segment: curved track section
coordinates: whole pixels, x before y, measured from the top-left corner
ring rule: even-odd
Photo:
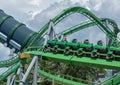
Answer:
[[[12,17],[6,14],[2,11],[0,9],[0,39],[2,42],[3,43],[7,42],[7,43],[10,48],[14,47],[15,48],[19,51],[25,50],[25,46],[27,48],[31,46],[36,46],[36,43],[38,43],[47,30],[49,26],[50,22],[45,25],[39,32],[39,34],[32,31],[23,24],[17,21]],[[32,49],[26,52],[32,55],[41,55],[43,58],[44,59],[52,60],[60,62],[65,62],[77,65],[85,65],[109,68],[115,69],[119,69],[120,71],[120,61],[119,63],[120,54],[119,56],[120,49],[115,47],[110,48],[110,52],[101,53],[97,54],[100,56],[99,58],[92,58],[88,55],[92,55],[92,53],[96,53],[96,50],[92,49],[92,52],[82,52],[85,54],[80,56],[79,57],[75,55],[65,55],[64,53],[60,54],[61,53],[48,52],[44,52],[39,47],[34,48],[36,49]],[[85,28],[94,24],[98,25],[103,32],[109,36],[112,40],[116,40],[116,36],[119,31],[116,23],[113,21],[109,19],[102,19],[102,20],[97,17],[92,13],[88,10],[84,8],[80,7],[73,7],[64,10],[54,18],[52,20],[55,25],[61,21],[63,19],[71,14],[76,13],[80,13],[84,15],[90,19],[91,20],[88,25],[88,23],[84,23],[80,28],[81,30],[83,25]],[[0,62],[0,67],[5,67],[10,66],[18,62],[19,62],[20,59],[18,55],[17,56],[9,60],[3,61]],[[17,68],[18,69],[20,65],[19,63],[17,64],[7,71],[0,76],[0,80],[3,80],[12,73],[16,72]],[[38,72],[43,74],[43,75],[51,78],[55,78],[57,80],[62,81],[69,83],[69,82],[73,83],[73,82],[71,81],[66,80],[58,78],[55,77],[50,74],[44,72],[40,70],[38,70]],[[109,22],[114,28],[114,32],[113,32],[102,22]],[[114,53],[119,55],[114,55],[114,60],[112,55],[112,58],[110,59],[106,59],[103,57],[103,60],[101,57],[102,56],[111,57],[113,51],[114,51],[116,52]],[[102,49],[101,48],[106,50],[106,46],[98,46],[96,47],[92,46],[92,48]],[[82,44],[83,47],[89,47],[89,45],[84,45]],[[76,29],[74,27],[75,32],[80,30],[76,28]],[[16,43],[21,46],[20,47],[14,44]],[[77,82],[74,82],[75,84],[77,84]],[[91,45],[90,44],[90,48],[91,50]],[[77,51],[72,51],[75,52]],[[93,55],[92,57],[94,57]],[[60,50],[61,52],[61,49]],[[81,49],[80,50],[81,52]]]
[[[19,62],[20,58],[19,55],[16,56],[8,60],[0,61],[0,68],[5,67],[11,66],[12,65],[18,62]]]
[[[43,70],[38,69],[38,72],[44,76],[48,78],[53,79],[56,81],[58,81],[65,84],[72,85],[87,85],[82,83],[69,80],[56,76],[58,75],[53,75],[49,73],[48,73]]]
[[[38,55],[43,56],[41,57],[46,60],[50,60],[54,61],[52,60],[65,63],[69,63],[77,65],[87,66],[98,67],[106,68],[111,69],[109,68],[114,69],[120,70],[120,62],[118,61],[113,61],[115,60],[111,61],[110,61],[102,59],[97,59],[91,58],[88,56],[80,56],[82,57],[73,56],[69,55],[69,56],[62,54],[56,54],[47,52],[37,51],[29,51],[24,53],[28,53],[32,55]]]
[[[65,36],[68,35],[72,34],[81,30],[85,28],[92,27],[90,26],[94,26],[97,24],[93,21],[88,21],[84,22],[78,25],[76,25],[58,34],[56,35],[60,36],[61,34]],[[113,28],[113,34],[117,36],[117,34],[119,31],[118,27],[115,21],[111,19],[107,18],[103,18],[99,20],[102,20],[100,21],[104,23],[108,22],[108,24],[110,24]],[[111,29],[110,28],[110,30],[111,30]]]
[[[61,33],[64,35],[69,35],[73,33],[88,27],[91,26],[95,25],[94,21],[90,21],[83,23],[79,25],[73,27]],[[19,61],[19,56],[15,56],[14,58],[4,61],[0,61],[0,67],[6,67],[12,65],[17,62]],[[105,19],[100,19],[103,21],[107,20],[110,24],[111,23],[114,29],[114,32],[115,34],[118,33],[118,26],[117,25],[113,20],[104,18]],[[32,33],[30,36],[33,35]],[[34,32],[34,34],[35,34],[35,33]],[[28,36],[28,38],[29,38],[29,37]]]
[[[61,16],[64,15],[68,16],[68,15],[71,11],[72,13],[81,12],[85,12],[83,11],[79,11],[82,9],[84,9],[79,7],[79,8],[74,7],[76,8],[74,8],[67,9],[62,12],[60,13],[62,14],[60,14],[53,19],[53,21],[58,23],[58,21],[62,20],[63,17]],[[9,66],[17,62],[18,60],[19,62],[19,57],[17,57],[19,56],[15,57],[9,60],[3,61],[0,62],[0,67]],[[8,24],[5,23],[5,20],[6,22],[8,18],[13,18],[7,15],[2,11],[0,11],[1,13],[2,18],[1,16],[2,20],[1,18],[1,22],[0,26],[2,30],[2,24],[4,24],[4,22],[7,26]],[[13,27],[8,35],[11,35],[7,37],[10,38],[8,39],[13,38],[10,36],[12,36],[17,28],[22,26],[24,24],[17,23],[19,24],[17,24],[14,26]],[[106,20],[112,23],[114,27],[115,28],[116,26],[116,29],[115,29],[114,29],[117,34],[118,32],[117,25],[116,24],[113,20],[107,19],[102,19],[104,22]],[[30,35],[28,35],[24,41],[25,41],[23,45],[24,47],[26,44],[26,43],[30,38],[31,37],[37,33],[32,32]],[[89,22],[86,26],[86,24],[81,25],[77,27],[78,29],[78,27],[82,28],[82,26],[85,27],[83,26],[88,27],[90,25],[96,24],[91,22],[93,21]],[[46,26],[49,26],[47,25],[46,25],[43,27],[45,30]],[[3,32],[7,33],[6,32],[6,31],[3,30]],[[86,13],[89,12],[88,10]],[[75,31],[77,31],[76,28]],[[40,33],[42,32],[43,33],[41,30]],[[77,11],[78,8],[79,10]],[[76,9],[74,10],[72,9]],[[13,20],[14,22],[14,19]]]
[[[14,65],[7,70],[7,71],[0,75],[0,81],[2,81],[6,79],[7,77],[13,73],[16,73],[17,69],[20,67],[20,63],[16,63],[18,64]]]
[[[113,20],[109,18],[104,18],[100,19],[102,20],[102,22],[106,23],[107,21],[109,25],[110,24],[113,28],[113,31],[114,35],[118,36],[117,35],[119,31],[120,33],[120,31],[116,22]]]
[[[101,21],[101,20],[88,10],[84,8],[80,7],[72,7],[64,10],[54,18],[52,20],[55,25],[63,19],[71,14],[76,13],[80,13],[86,16],[91,20],[94,20],[96,24],[100,27],[102,31],[106,33],[108,36],[114,40],[116,40],[116,35],[112,34],[112,33]],[[35,37],[35,38],[30,45],[30,46],[34,45],[37,40],[41,38],[44,33],[45,33],[48,28],[50,23],[48,23],[39,31],[39,35]]]
[[[119,85],[120,83],[120,73],[118,73],[116,74],[109,79],[102,83],[102,85]]]

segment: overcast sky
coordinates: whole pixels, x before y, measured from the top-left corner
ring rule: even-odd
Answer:
[[[119,26],[120,26],[120,0],[84,0],[6,0],[0,0],[0,9],[4,10],[6,13],[12,16],[19,21],[24,23],[31,29],[35,31],[41,30],[39,29],[46,24],[49,20],[55,16],[61,11],[66,8],[75,6],[79,6],[84,7],[91,11],[97,16],[101,18],[106,18],[104,17],[111,18],[116,21]],[[95,42],[99,39],[105,40],[105,36],[103,32],[99,30],[97,26],[96,26],[76,33],[70,36],[73,37],[78,38],[79,41],[83,40],[87,38],[89,38],[91,42]],[[63,29],[63,30],[67,28],[80,23],[86,19],[85,17],[79,14],[74,14],[65,19],[56,26],[56,30],[57,32],[61,30],[59,29]],[[0,58],[1,60],[5,59],[9,59],[7,57],[9,53],[9,48],[5,48],[1,43],[0,45]]]

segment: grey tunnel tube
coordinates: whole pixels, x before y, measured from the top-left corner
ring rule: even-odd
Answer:
[[[27,47],[34,38],[36,35],[37,37],[37,33],[33,31],[27,27],[25,27],[27,26],[17,21],[12,17],[8,15],[5,13],[3,12],[5,11],[0,10],[0,32],[2,35],[0,37],[0,41],[2,42],[6,42],[8,45],[8,47],[13,47],[17,49],[18,50],[20,50],[24,48],[25,47]],[[13,44],[12,42],[11,44],[12,41],[18,43],[16,44],[20,45],[20,48],[18,48],[18,46]],[[6,40],[5,37],[4,38],[3,40],[3,36],[5,36],[6,36]],[[38,42],[40,42],[39,40]]]

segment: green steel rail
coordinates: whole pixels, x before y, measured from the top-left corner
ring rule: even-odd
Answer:
[[[102,59],[97,59],[91,58],[88,56],[79,57],[75,56],[69,55],[68,56],[63,54],[56,54],[47,52],[37,51],[29,51],[24,53],[28,53],[34,55],[41,55],[43,59],[47,60],[51,60],[52,62],[52,60],[65,63],[69,63],[77,65],[88,66],[96,67],[107,68],[115,69],[120,70],[120,62],[118,61],[113,61],[115,60],[111,61]]]
[[[10,74],[15,73],[16,73],[17,69],[20,67],[20,63],[17,63],[17,64],[9,68],[7,71],[0,75],[0,81],[2,81],[6,79]]]
[[[38,72],[44,76],[48,78],[53,79],[56,81],[58,81],[65,84],[72,85],[87,85],[79,82],[77,82],[70,80],[59,77],[57,75],[53,75],[49,73],[44,71],[45,70],[38,69]]]
[[[15,57],[9,60],[3,61],[0,62],[0,67],[4,67],[9,66],[17,62],[18,60],[19,62],[19,57]],[[115,22],[109,19],[107,19],[108,21],[113,22],[115,23],[114,27],[115,25],[117,28],[117,26]],[[116,31],[114,32],[119,32],[115,30],[119,30],[117,29],[113,29]],[[56,18],[52,19],[55,21],[56,21]],[[64,13],[59,14],[61,15],[62,14],[63,16]],[[70,8],[73,9],[75,8]],[[81,9],[80,7],[79,9]],[[8,17],[10,17],[9,15]],[[70,9],[69,8],[69,10],[70,10]],[[66,14],[66,13],[65,12],[65,14]],[[57,16],[56,15],[56,17],[57,17]],[[5,19],[6,19],[6,18],[5,17]],[[59,18],[58,17],[58,19],[59,19]],[[103,20],[104,20],[104,19],[103,18]],[[87,25],[86,24],[86,26],[87,26]]]
[[[72,29],[68,31],[67,31],[69,35],[70,32],[74,32],[78,31],[83,28],[87,28],[87,27],[95,25],[95,24],[99,26],[102,31],[109,36],[112,40],[116,40],[116,36],[119,31],[119,30],[116,23],[112,20],[108,19],[100,19],[97,17],[92,13],[88,10],[84,8],[80,7],[73,7],[63,10],[62,12],[52,19],[52,20],[55,25],[61,21],[63,19],[71,14],[76,13],[80,13],[84,15],[90,19],[92,21],[87,22],[82,24],[77,27],[74,27],[74,30]],[[60,62],[64,62],[73,64],[78,65],[83,65],[101,67],[107,68],[118,69],[120,70],[120,62],[118,61],[113,60],[111,61],[103,59],[95,59],[91,58],[88,56],[79,57],[72,55],[67,55],[69,56],[62,54],[55,54],[53,53],[40,51],[40,47],[39,50],[32,50],[25,53],[29,53],[33,55],[41,55],[43,58],[44,59],[52,60]],[[47,77],[52,78],[53,78],[58,81],[70,84],[73,83],[74,85],[78,85],[78,83],[73,81],[66,80],[62,78],[58,78],[55,76],[44,72],[44,71],[39,70],[37,71]],[[12,65],[16,63],[19,62],[20,59],[18,55],[13,58],[8,60],[2,61],[0,61],[0,67],[7,67]],[[34,46],[34,43],[41,38],[42,38],[43,35],[47,30],[49,26],[50,22],[49,22],[39,31],[39,35],[32,41],[28,47],[29,48],[30,46]],[[18,64],[14,66],[10,69],[4,73],[0,76],[0,81],[4,80],[4,79],[12,73],[17,72],[15,71],[19,68],[20,64],[18,63]],[[119,76],[115,77],[111,80],[109,82],[105,83],[105,85],[110,84],[118,84],[119,82]],[[113,26],[114,30],[114,32],[113,32],[102,22],[104,22],[107,21]],[[0,25],[8,18],[12,16],[5,16],[1,22],[0,21]],[[16,29],[16,25],[14,28],[14,30],[12,30],[9,38],[8,39],[12,37],[12,32],[13,34]],[[31,34],[27,39],[31,37],[34,34]],[[112,82],[115,81],[116,83]],[[24,46],[26,44],[25,42]],[[19,26],[18,24],[17,26]],[[79,30],[78,28],[79,26]]]
[[[116,74],[107,80],[102,83],[102,85],[116,85],[120,84],[120,72]]]
[[[70,56],[66,56],[62,54],[47,53],[38,51],[30,51],[25,53],[29,53],[33,55],[41,55],[43,59],[51,60],[52,62],[52,60],[60,62],[69,63],[77,65],[91,66],[95,67],[94,66],[98,67],[109,68],[120,70],[120,62],[118,61],[109,61],[101,59],[93,59],[86,57],[82,57]],[[120,73],[116,74],[118,75],[115,75],[111,78],[104,82],[103,82],[100,84],[98,85],[118,85],[120,82]],[[38,72],[45,76],[49,78],[55,79],[55,80],[60,82],[63,81],[63,83],[70,84],[66,82],[69,80],[65,80],[62,78],[60,78],[54,75],[48,74],[50,73],[45,73],[45,72],[39,69]],[[78,82],[76,83],[77,84],[71,83],[75,81],[68,81],[73,85],[85,85],[83,84]]]
[[[84,22],[78,25],[76,25],[58,34],[57,34],[59,37],[62,33],[64,36],[72,34],[81,30],[85,28],[92,27],[90,26],[95,26],[97,24],[93,21],[88,21]],[[111,19],[107,18],[103,18],[99,20],[101,20],[101,22],[109,21],[108,22],[111,26],[112,24],[113,29],[113,33],[117,36],[117,34],[119,31],[118,27],[115,21]]]
[[[58,81],[66,84],[75,85],[87,85],[85,84],[81,84],[83,83],[73,81],[58,77],[59,76],[53,75],[51,74],[46,72],[43,70],[38,69],[38,72],[44,76],[55,80],[56,81]],[[8,77],[6,76],[8,76],[13,73],[16,72],[17,68],[18,69],[20,65],[18,62],[16,65],[10,68],[5,72],[1,75],[0,76],[0,81],[2,81]],[[98,85],[116,85],[120,83],[119,79],[120,81],[120,74],[117,74],[115,75],[111,78],[101,84]],[[65,60],[66,59],[61,56],[59,56],[59,58],[61,57],[63,61],[64,58],[65,62],[68,62]],[[42,53],[39,54],[42,54],[42,55],[42,56],[46,57],[48,56],[43,55],[45,54],[43,52],[43,54]],[[49,56],[47,59],[53,60],[51,59],[55,59],[54,58],[50,58]],[[61,59],[58,59],[56,60],[60,60],[61,63]],[[55,57],[53,55],[55,54],[51,55],[51,56]],[[69,56],[65,56],[63,57],[67,57]],[[65,58],[68,60],[70,59]],[[34,54],[33,51],[32,54]],[[80,60],[82,60],[81,58]]]
[[[108,24],[112,25],[113,29],[113,32],[116,36],[118,33],[119,31],[120,33],[120,31],[116,22],[113,20],[109,18],[102,18],[102,21],[105,22],[106,22],[107,20]]]
[[[12,65],[18,62],[19,62],[20,58],[19,55],[16,56],[8,60],[0,61],[0,68],[3,67],[7,67]]]
[[[94,21],[89,21],[89,22],[84,23],[65,31],[64,31],[64,33],[63,33],[64,35],[68,35],[75,32],[78,31],[89,26],[92,26],[95,25]],[[18,56],[17,57],[15,57],[9,60],[6,60],[6,61],[0,61],[0,67],[6,67],[6,66],[9,66],[19,61],[19,57]],[[108,20],[109,21],[109,23],[112,22],[114,24],[114,28],[116,27],[116,29],[113,30],[118,30],[118,28],[115,22],[112,20],[111,19],[102,19],[102,20]],[[118,31],[115,31],[115,32],[118,32]],[[114,23],[113,22],[114,22]],[[115,23],[115,24],[114,23]]]
[[[39,69],[37,70],[39,74],[43,75],[43,76],[48,78],[52,80],[54,79],[55,81],[60,82],[63,84],[72,85],[88,85],[80,82],[73,81],[68,79],[62,78],[64,77],[59,77],[56,75],[54,75],[50,73],[46,72],[42,69],[43,70]],[[18,83],[21,81],[17,80],[15,81]],[[38,83],[39,83],[39,82],[38,81]],[[41,82],[40,81],[40,83],[41,83]]]
[[[115,35],[102,23],[100,19],[93,14],[93,13],[86,9],[81,7],[70,7],[72,8],[68,8],[64,10],[55,17],[52,19],[52,20],[55,25],[63,19],[71,14],[75,13],[79,13],[83,14],[91,19],[95,21],[95,22],[101,29],[101,30],[107,34],[108,34],[108,36],[112,38],[114,40],[116,40],[116,35]],[[34,45],[37,40],[41,38],[44,33],[45,33],[48,28],[50,23],[48,23],[42,28],[41,29],[39,32],[39,35],[35,37],[35,38],[31,43],[29,46],[30,46]]]

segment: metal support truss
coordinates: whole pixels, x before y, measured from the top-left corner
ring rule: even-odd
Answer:
[[[14,55],[15,49],[14,48],[10,49],[9,59],[10,58],[11,59]],[[13,82],[11,80],[12,76],[10,76],[12,75],[8,76],[7,81],[7,85],[10,85],[10,82]],[[4,44],[6,48],[7,44],[7,43]],[[8,68],[13,68],[11,66]],[[12,83],[12,85],[13,85],[13,84]]]
[[[57,38],[55,33],[54,24],[52,20],[50,20],[49,27],[46,33],[45,45],[47,42],[47,40]]]
[[[37,76],[38,64],[38,58],[37,56],[34,68],[34,74],[33,81],[33,85],[37,85]]]
[[[16,85],[15,81],[16,79],[16,75],[13,75],[11,82],[9,85]]]
[[[38,61],[38,56],[35,56],[32,60],[26,72],[25,73],[25,74],[20,82],[20,84],[18,85],[24,85],[25,82],[27,78],[30,73],[30,72],[36,61],[37,59]],[[36,63],[36,65],[37,65],[37,64]],[[36,69],[35,70],[36,72]],[[35,83],[35,85],[36,85],[36,84]]]

